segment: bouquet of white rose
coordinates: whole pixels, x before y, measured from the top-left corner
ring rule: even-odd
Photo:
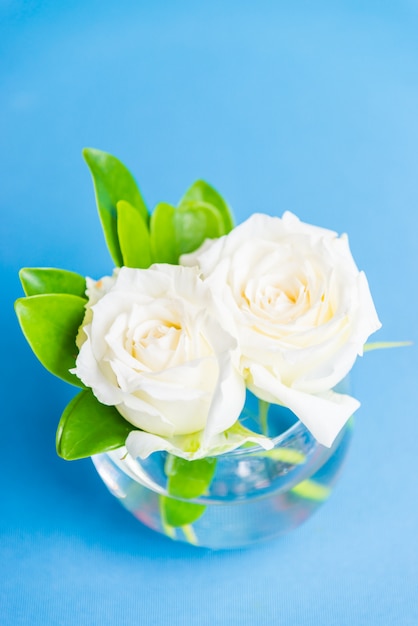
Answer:
[[[83,152],[93,177],[99,213],[107,244],[116,267],[111,274],[96,281],[65,270],[40,268],[22,269],[20,275],[26,296],[16,301],[16,310],[23,332],[36,355],[49,371],[82,389],[65,409],[57,430],[57,451],[64,459],[76,459],[120,448],[135,460],[160,450],[191,463],[212,458],[253,443],[268,451],[274,444],[264,421],[270,404],[288,407],[322,445],[330,447],[360,402],[334,389],[348,374],[371,333],[380,327],[365,275],[356,268],[346,236],[302,222],[288,211],[280,218],[257,213],[235,228],[227,203],[210,185],[200,180],[190,187],[177,207],[160,202],[150,216],[135,181],[127,169],[114,156],[89,148]],[[248,428],[241,419],[247,393],[253,393],[262,408],[259,430]],[[208,473],[203,486],[211,479],[204,462],[200,474]],[[181,473],[187,481],[187,463],[183,463]]]

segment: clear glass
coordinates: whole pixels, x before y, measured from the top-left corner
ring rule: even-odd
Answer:
[[[288,409],[271,405],[268,417],[269,435],[274,437],[275,447],[268,452],[257,446],[243,448],[218,456],[214,478],[204,496],[188,501],[205,505],[205,510],[201,517],[192,524],[176,528],[166,525],[161,515],[160,496],[167,495],[167,477],[165,472],[167,453],[158,452],[143,460],[130,457],[124,448],[91,457],[96,469],[110,491],[126,509],[145,525],[173,539],[215,549],[239,548],[259,541],[271,539],[296,527],[306,520],[328,499],[348,449],[352,427],[352,419],[342,430],[331,448],[321,446],[299,420]],[[242,421],[249,427],[254,427],[256,399],[249,394]]]

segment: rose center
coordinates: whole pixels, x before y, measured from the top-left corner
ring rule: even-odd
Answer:
[[[153,322],[136,328],[133,333],[128,333],[126,340],[125,347],[132,357],[153,371],[157,371],[165,367],[173,354],[177,350],[184,330],[178,322],[155,320]]]
[[[167,322],[158,324],[149,329],[146,333],[139,338],[138,343],[142,348],[146,348],[157,343],[165,344],[168,342],[171,344],[173,340],[178,339],[178,331],[181,331],[181,325],[174,323]]]

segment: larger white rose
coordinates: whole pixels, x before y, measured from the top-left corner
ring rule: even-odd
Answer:
[[[196,265],[216,296],[224,318],[230,313],[230,330],[238,339],[240,355],[240,369],[250,390],[263,400],[288,406],[323,445],[330,446],[346,421],[360,405],[356,399],[331,391],[349,372],[369,335],[380,327],[365,275],[357,269],[349,249],[347,236],[338,237],[334,232],[300,222],[293,214],[287,212],[280,218],[256,214],[221,239],[206,242],[194,253],[182,257],[183,265]]]
[[[165,449],[186,458],[205,456],[214,446],[219,448],[225,443],[220,435],[234,424],[239,416],[245,400],[245,385],[231,358],[237,342],[222,327],[212,313],[213,305],[211,293],[193,269],[178,266],[155,265],[146,270],[122,268],[112,278],[90,286],[89,293],[91,301],[87,309],[80,351],[73,371],[103,404],[115,406],[124,418],[140,430],[133,430],[127,441],[128,450],[135,456],[147,456],[151,451]]]

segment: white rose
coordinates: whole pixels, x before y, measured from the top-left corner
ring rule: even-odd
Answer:
[[[108,292],[113,285],[119,272],[119,268],[115,268],[113,272],[112,276],[106,276],[97,281],[92,279],[89,277],[86,278],[86,294],[88,298],[88,301],[85,307],[86,311],[82,325],[79,329],[76,339],[76,344],[79,350],[88,337],[84,331],[84,327],[91,322],[92,316],[91,307]]]
[[[245,400],[245,383],[234,365],[232,357],[237,342],[222,327],[212,313],[213,307],[211,292],[199,277],[195,269],[166,265],[155,265],[145,270],[122,267],[100,293],[90,284],[90,293],[94,303],[88,307],[87,320],[83,327],[86,338],[82,345],[73,371],[104,405],[114,405],[125,419],[140,430],[132,430],[127,441],[127,449],[135,456],[145,456],[157,449],[165,449],[186,458],[204,457],[213,446],[218,448],[225,443],[221,434],[232,426],[238,418]]]
[[[360,405],[356,399],[331,391],[349,372],[369,335],[380,327],[365,275],[357,269],[351,254],[346,235],[339,237],[334,232],[300,222],[297,217],[287,212],[280,218],[256,214],[222,238],[206,243],[197,252],[182,256],[183,265],[197,265],[216,297],[224,318],[230,313],[229,331],[237,337],[240,354],[240,369],[250,390],[262,399],[289,407],[323,445],[330,446],[346,421]]]

